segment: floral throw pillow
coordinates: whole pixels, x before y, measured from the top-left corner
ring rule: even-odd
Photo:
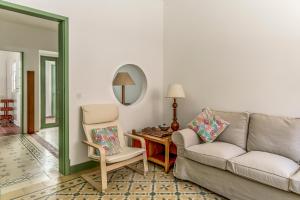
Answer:
[[[101,128],[93,129],[92,132],[92,137],[95,143],[100,145],[105,149],[106,153],[106,155],[110,156],[121,152],[121,148],[120,143],[118,136],[118,130],[116,126],[111,126],[113,127]],[[98,149],[96,149],[96,155],[100,155],[100,153]]]
[[[229,123],[225,121],[218,116],[214,115],[214,114],[209,108],[205,108],[197,117],[188,124],[188,127],[195,131],[196,134],[205,142],[213,142],[226,128],[229,124]]]

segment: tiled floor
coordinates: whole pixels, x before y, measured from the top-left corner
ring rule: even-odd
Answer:
[[[59,132],[58,127],[53,127],[55,128],[50,128],[42,129],[36,134],[38,135],[53,146],[53,147],[57,149],[59,148],[58,143],[59,140],[58,135]]]
[[[146,177],[134,172],[127,168],[122,168],[108,174],[108,180],[109,180],[107,192],[103,193],[97,191],[77,174],[65,177],[61,177],[56,181],[49,181],[43,184],[38,184],[34,187],[26,188],[22,190],[3,196],[3,199],[29,200],[42,199],[52,200],[56,199],[60,200],[69,199],[75,200],[79,199],[92,200],[96,199],[103,200],[145,200],[143,199],[152,200],[225,200],[224,198],[194,184],[189,182],[176,179],[171,172],[169,174],[165,174],[162,168],[156,165],[150,163],[149,166],[150,170]],[[90,176],[99,182],[99,175],[95,174]],[[141,162],[136,165],[140,168],[143,166]]]
[[[53,128],[42,129],[38,132],[30,135],[32,137],[41,145],[51,153],[57,158],[58,158],[59,148],[59,131],[58,127]]]
[[[20,128],[12,123],[9,123],[5,125],[5,126],[1,124],[0,127],[0,136],[4,136],[11,135],[20,134]]]
[[[56,157],[52,155],[49,151],[35,141],[31,136],[24,134],[18,134],[16,135],[4,136],[0,137],[0,193],[3,194],[12,191],[17,190],[26,186],[47,181],[54,177],[59,177],[58,168],[58,161]]]
[[[149,174],[145,177],[127,168],[122,168],[108,174],[108,188],[105,193],[98,192],[93,187],[80,177],[81,173],[68,176],[60,176],[58,172],[58,162],[57,158],[39,143],[36,140],[32,135],[13,135],[0,137],[0,200],[13,199],[19,200],[52,199],[75,199],[128,200],[141,200],[145,199],[154,200],[175,200],[184,199],[215,200],[222,200],[225,199],[207,190],[189,182],[176,179],[172,174],[172,170],[166,175],[162,167],[149,163]],[[43,137],[49,141],[53,141],[55,138],[55,129],[49,129],[38,134],[41,138]],[[90,176],[100,184],[99,170],[96,169],[95,174]],[[143,163],[137,163],[136,167],[142,169]],[[48,136],[51,132],[54,135]]]

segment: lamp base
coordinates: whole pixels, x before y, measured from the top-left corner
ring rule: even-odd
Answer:
[[[177,121],[173,121],[171,124],[171,128],[173,131],[177,131],[179,128],[179,123]]]

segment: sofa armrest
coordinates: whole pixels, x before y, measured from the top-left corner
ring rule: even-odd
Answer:
[[[194,145],[200,144],[201,142],[200,138],[199,137],[192,129],[187,128],[182,130],[174,132],[172,135],[172,140],[175,145],[176,145],[177,149],[177,155],[183,156],[184,150],[184,149]]]

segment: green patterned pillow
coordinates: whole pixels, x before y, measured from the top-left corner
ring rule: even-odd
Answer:
[[[118,130],[116,126],[112,126],[112,127],[103,128],[93,129],[92,131],[92,135],[94,142],[94,143],[98,144],[104,148],[106,152],[106,155],[110,156],[121,152],[121,148],[120,143],[118,136]],[[100,155],[100,153],[98,149],[96,149],[96,154],[99,155]]]
[[[197,117],[188,124],[188,127],[195,131],[196,134],[205,142],[213,142],[226,128],[226,127],[230,124],[219,117],[220,116],[215,116],[213,112],[208,108],[205,108]]]

